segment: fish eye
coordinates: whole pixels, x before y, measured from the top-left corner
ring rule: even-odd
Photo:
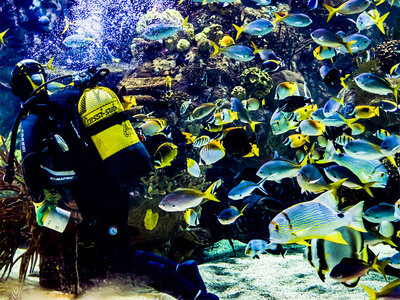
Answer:
[[[383,178],[385,175],[385,173],[383,172],[381,172],[380,176]]]
[[[337,216],[340,218],[343,218],[344,216],[344,214],[343,213],[339,213]]]
[[[280,227],[277,223],[275,226],[275,231],[277,231],[278,232],[280,228]]]
[[[172,207],[175,207],[175,204],[172,204]]]
[[[279,121],[275,121],[276,124],[279,125]]]

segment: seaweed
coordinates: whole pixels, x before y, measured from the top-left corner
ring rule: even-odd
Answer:
[[[0,136],[0,214],[1,218],[0,227],[0,263],[1,281],[6,280],[10,275],[12,268],[18,260],[21,260],[19,275],[19,280],[24,281],[28,271],[32,273],[37,261],[38,255],[40,233],[35,221],[35,217],[34,208],[31,201],[31,197],[29,196],[27,187],[22,177],[22,167],[18,153],[14,162],[15,168],[15,181],[10,184],[3,180],[5,173],[5,164],[9,155],[9,148],[5,139]],[[15,255],[18,248],[21,243],[29,243],[27,248],[23,254],[16,258]]]

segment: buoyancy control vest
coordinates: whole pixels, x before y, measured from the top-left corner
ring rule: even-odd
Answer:
[[[140,142],[138,137],[128,118],[118,97],[110,88],[97,86],[84,90],[78,104],[78,114],[83,124],[85,132],[91,139],[107,169],[117,180],[121,184],[129,184],[134,178],[134,174],[142,158],[134,145]]]

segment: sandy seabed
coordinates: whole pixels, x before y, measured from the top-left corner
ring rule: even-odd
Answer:
[[[237,257],[233,256],[232,249],[228,241],[224,240],[205,250],[205,260],[201,262],[199,268],[209,291],[216,294],[222,299],[247,299],[251,300],[266,299],[327,299],[331,300],[346,299],[368,299],[369,297],[360,285],[355,288],[348,288],[328,278],[325,283],[320,280],[315,270],[304,258],[303,253],[304,247],[295,245],[288,246],[288,251],[285,258],[267,254],[261,255],[259,259],[252,259],[244,254],[245,244],[234,240]],[[18,268],[15,268],[10,279],[0,285],[0,299],[9,299],[12,292],[16,294],[20,291],[20,296],[14,300],[79,299],[87,300],[92,299],[135,299],[139,300],[152,299],[169,300],[174,298],[145,286],[133,286],[129,284],[118,282],[110,282],[85,292],[78,297],[74,297],[74,295],[40,289],[37,277],[28,276],[26,282],[22,285],[15,279],[18,275]],[[382,275],[372,271],[362,278],[360,283],[379,291],[386,283]],[[370,248],[381,258],[388,257],[396,253],[394,249],[383,245]],[[388,276],[388,282],[397,278]]]

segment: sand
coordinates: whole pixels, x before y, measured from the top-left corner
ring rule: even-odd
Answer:
[[[225,239],[205,251],[205,260],[201,262],[199,268],[209,291],[216,294],[222,299],[319,299],[328,299],[332,300],[345,299],[368,299],[369,297],[360,285],[355,288],[348,288],[328,278],[325,283],[320,280],[314,268],[304,259],[303,252],[304,247],[295,245],[286,247],[288,251],[285,258],[268,254],[261,255],[259,259],[252,259],[244,254],[245,244],[234,240],[237,257],[233,256],[232,248]],[[114,282],[103,282],[101,286],[88,290],[75,299],[109,299],[113,300],[122,299],[133,299],[138,300],[152,299],[169,300],[174,298],[143,285],[133,286],[125,282]],[[55,299],[74,299],[74,295],[41,289],[38,285],[38,277],[28,276],[25,283],[21,284],[16,280],[18,268],[14,268],[11,279],[0,285],[0,299],[10,299],[11,292],[20,293],[20,300]],[[375,272],[371,272],[361,279],[360,283],[368,286],[379,291],[386,283],[382,275]],[[380,245],[370,248],[381,258],[393,255],[395,251],[388,246]],[[388,282],[397,278],[388,277]]]

